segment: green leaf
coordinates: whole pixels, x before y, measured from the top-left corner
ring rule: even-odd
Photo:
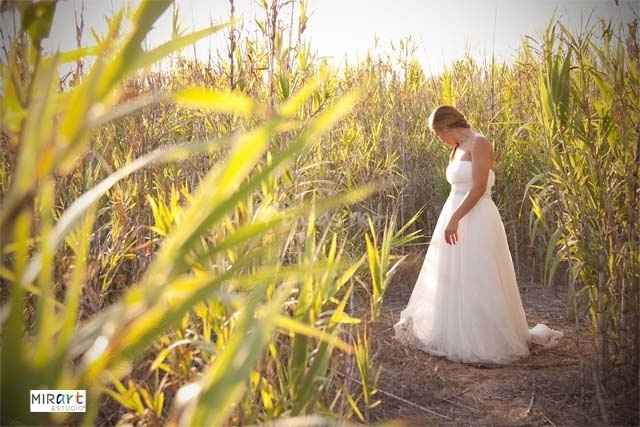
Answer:
[[[49,36],[50,31],[56,6],[56,1],[52,0],[41,0],[43,1],[34,2],[28,5],[24,10],[22,14],[22,30],[28,32],[31,39],[32,43],[36,48],[40,48],[41,40]]]
[[[182,160],[196,153],[211,152],[212,149],[221,149],[228,139],[196,143],[187,143],[163,146],[138,159],[113,173],[74,201],[64,212],[56,224],[51,237],[51,246],[56,249],[64,238],[72,229],[85,212],[111,188],[119,181],[136,171],[151,165],[168,162]],[[33,281],[41,267],[40,254],[36,254],[31,260],[23,278],[23,283],[29,283]]]
[[[79,60],[88,56],[98,56],[102,51],[101,46],[90,46],[88,47],[84,47],[73,49],[69,51],[61,52],[59,54],[59,61],[62,65],[64,63],[75,62]]]
[[[196,404],[188,419],[188,425],[222,426],[241,398],[246,386],[246,381],[271,337],[272,332],[275,326],[274,321],[277,317],[284,301],[292,291],[291,286],[285,284],[278,287],[272,301],[264,306],[256,313],[259,301],[264,297],[266,289],[266,283],[261,283],[250,296],[232,336],[228,343],[199,383],[200,391]]]
[[[303,335],[321,340],[339,348],[345,352],[351,354],[353,350],[352,346],[342,340],[338,337],[327,333],[319,329],[314,328],[305,323],[290,317],[282,315],[277,315],[275,320],[278,327],[287,331]]]
[[[4,92],[1,100],[2,106],[0,110],[2,125],[11,132],[18,133],[25,117],[27,117],[26,112],[21,103],[16,86],[15,87],[16,82],[11,73],[11,69],[7,65],[2,63],[0,66],[0,71],[2,74],[2,79]]]
[[[308,82],[290,98],[279,108],[280,114],[285,117],[294,117],[295,115],[304,104],[320,86],[322,82],[326,80],[328,75],[326,71],[324,71],[317,75]]]
[[[173,53],[178,52],[203,38],[213,34],[227,27],[231,23],[223,23],[225,24],[214,25],[174,39],[159,46],[147,52],[140,52],[132,62],[131,64],[128,64],[124,71],[125,75],[138,69],[146,67],[168,56]]]
[[[560,260],[559,257],[553,258],[555,254],[555,249],[558,241],[562,235],[562,230],[559,226],[555,231],[550,238],[546,250],[544,268],[544,275],[546,279],[545,283],[548,287],[550,285],[554,274]]]
[[[148,33],[152,28],[153,23],[160,17],[172,2],[172,0],[142,0],[135,11],[132,17],[132,29],[125,41],[123,46],[111,60],[106,67],[104,71],[100,76],[96,91],[96,99],[101,101],[126,74],[135,70],[135,65],[140,63],[140,56],[143,55],[141,44]]]

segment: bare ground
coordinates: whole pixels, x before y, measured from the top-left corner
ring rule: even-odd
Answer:
[[[379,319],[370,323],[370,341],[375,360],[381,370],[376,397],[383,402],[370,411],[370,422],[400,419],[410,426],[463,424],[580,426],[589,425],[630,425],[628,408],[609,409],[607,424],[600,413],[593,381],[588,367],[594,358],[593,342],[584,324],[577,333],[575,323],[567,318],[566,296],[563,292],[538,286],[519,286],[530,327],[540,322],[565,333],[562,342],[552,350],[533,345],[530,356],[508,366],[471,365],[452,362],[416,349],[401,346],[393,338],[393,326],[408,301],[422,262],[423,253],[411,254],[403,264],[387,291]],[[603,394],[603,403],[609,408],[613,405]]]

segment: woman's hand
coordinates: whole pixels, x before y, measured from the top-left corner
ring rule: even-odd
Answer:
[[[456,244],[458,240],[458,223],[459,221],[454,218],[451,218],[444,231],[445,235],[445,241],[449,244]]]

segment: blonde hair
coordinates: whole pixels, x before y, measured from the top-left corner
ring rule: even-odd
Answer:
[[[469,128],[470,126],[463,114],[454,107],[447,105],[439,105],[430,115],[428,121],[429,128],[433,131],[448,128],[454,128],[458,127],[463,128]]]

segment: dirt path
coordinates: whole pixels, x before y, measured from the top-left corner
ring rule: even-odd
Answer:
[[[506,367],[495,367],[459,364],[413,349],[400,346],[393,338],[393,324],[398,320],[400,312],[406,305],[422,262],[423,254],[416,254],[408,258],[396,275],[386,294],[380,319],[372,324],[371,337],[372,351],[381,369],[378,398],[384,401],[370,413],[374,421],[403,418],[412,426],[468,423],[502,425],[602,425],[591,379],[582,379],[581,359],[587,363],[593,350],[588,336],[582,331],[577,344],[575,325],[567,319],[564,294],[556,295],[553,289],[521,285],[521,294],[530,327],[541,321],[553,328],[562,330],[565,334],[561,344],[550,350],[534,345],[530,357]]]

